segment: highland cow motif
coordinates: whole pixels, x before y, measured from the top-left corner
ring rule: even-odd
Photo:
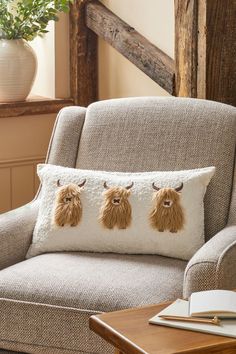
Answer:
[[[160,232],[164,232],[166,230],[175,233],[183,229],[185,221],[183,209],[180,202],[180,192],[183,187],[183,182],[180,187],[176,188],[159,188],[155,186],[155,182],[152,185],[156,191],[153,196],[154,206],[149,216],[150,223],[152,227]]]
[[[133,186],[133,181],[130,186],[124,187],[108,187],[105,181],[104,186],[106,190],[104,194],[104,200],[100,210],[99,221],[104,227],[108,229],[112,229],[116,227],[119,229],[125,229],[129,227],[131,223],[132,217],[132,210],[128,198],[131,192],[130,190]]]
[[[58,226],[62,227],[66,225],[73,226],[77,226],[81,220],[82,216],[82,206],[80,196],[82,189],[86,182],[86,179],[79,185],[73,183],[66,185],[60,185],[60,181],[58,179],[57,184],[59,188],[56,194],[56,202],[53,220],[53,223]]]

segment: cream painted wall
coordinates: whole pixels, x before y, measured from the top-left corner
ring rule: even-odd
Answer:
[[[102,0],[102,3],[134,28],[170,56],[174,59],[174,0]],[[116,51],[109,45],[102,40],[99,40],[99,98],[104,99],[116,97],[151,95],[168,95],[167,93],[125,58]]]
[[[0,196],[0,213],[20,206],[28,202],[33,199],[37,190],[39,182],[36,176],[36,168],[37,164],[44,161],[55,118],[55,114],[48,115],[39,115],[19,117],[0,118]]]
[[[29,158],[37,158],[45,156],[48,144],[55,118],[55,114],[51,114],[47,115],[37,115],[20,117],[0,118],[0,164],[10,160],[15,160]]]
[[[32,95],[38,95],[53,98],[55,97],[55,46],[54,41],[55,33],[54,29],[55,27],[53,22],[50,22],[47,28],[49,32],[43,37],[36,37],[30,44],[35,51],[37,58],[38,64],[38,68],[34,84],[32,90]]]
[[[58,22],[50,22],[47,28],[49,32],[43,38],[37,37],[33,42],[32,40],[31,45],[34,49],[37,56],[38,64],[38,68],[36,78],[32,90],[32,95],[38,95],[51,98],[70,98],[69,62],[69,18],[68,14],[60,13]]]

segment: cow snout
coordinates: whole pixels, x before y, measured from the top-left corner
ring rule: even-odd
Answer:
[[[65,197],[64,200],[65,203],[67,203],[71,202],[72,198],[73,197]]]
[[[115,205],[119,205],[121,200],[121,198],[117,197],[118,198],[113,198],[112,203]]]
[[[170,200],[164,200],[163,205],[165,208],[168,208],[172,206],[173,202]]]

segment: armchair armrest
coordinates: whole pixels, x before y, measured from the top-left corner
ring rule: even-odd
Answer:
[[[192,292],[199,291],[221,288],[224,289],[229,289],[236,288],[236,226],[228,226],[217,234],[203,246],[198,251],[189,262],[185,271],[183,292],[183,296],[186,297],[190,296]]]
[[[6,213],[0,215],[0,270],[19,262],[25,259],[25,256],[29,247],[38,212],[39,201],[36,200],[19,208]]]

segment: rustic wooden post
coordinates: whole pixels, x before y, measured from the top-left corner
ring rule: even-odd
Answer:
[[[211,0],[205,2],[207,3],[205,15],[206,19],[205,44],[206,48],[205,67],[206,65],[205,98],[226,103],[236,106],[236,0]]]
[[[197,10],[198,12],[197,0],[175,0],[175,49],[176,71],[176,95],[179,96],[193,97],[197,97],[197,34]]]
[[[236,0],[175,0],[176,28],[175,27],[176,35],[175,43],[176,49],[176,96],[182,96],[195,97],[218,101],[236,106]]]
[[[71,97],[76,105],[87,106],[98,99],[98,79],[97,48],[97,37],[86,25],[86,6],[89,0],[77,0],[71,5],[70,14],[70,70],[71,92]]]

